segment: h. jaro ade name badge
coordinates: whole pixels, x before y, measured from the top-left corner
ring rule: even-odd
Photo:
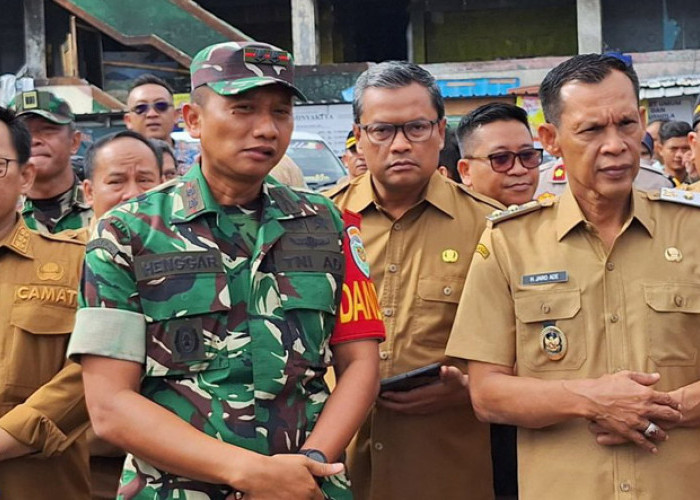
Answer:
[[[549,326],[544,326],[540,334],[540,347],[550,360],[555,361],[562,359],[566,355],[568,348],[568,344],[566,336],[561,329],[553,325],[547,325]]]

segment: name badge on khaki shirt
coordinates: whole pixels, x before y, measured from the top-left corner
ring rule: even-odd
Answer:
[[[522,285],[538,285],[550,283],[557,283],[568,282],[568,271],[553,271],[555,272],[550,272],[527,275],[523,275],[521,279]]]

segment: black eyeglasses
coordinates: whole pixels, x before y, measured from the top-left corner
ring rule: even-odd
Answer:
[[[418,120],[407,122],[402,124],[380,123],[375,123],[364,125],[359,125],[360,128],[366,132],[370,142],[379,145],[390,143],[394,140],[399,129],[401,130],[408,141],[413,142],[422,142],[426,141],[431,137],[434,125],[438,123],[438,119],[434,120]]]
[[[162,114],[174,105],[165,101],[158,101],[153,103],[143,103],[135,105],[130,111],[138,115],[146,114],[152,107],[157,113]]]
[[[0,178],[2,178],[6,175],[8,170],[9,164],[12,161],[18,162],[18,160],[16,159],[12,159],[8,158],[0,157]]]
[[[522,166],[527,169],[533,169],[542,164],[543,158],[543,149],[537,148],[529,148],[516,153],[511,151],[498,152],[484,157],[465,156],[468,159],[473,159],[488,160],[493,171],[499,173],[504,173],[508,171],[514,166],[516,157],[519,159]]]

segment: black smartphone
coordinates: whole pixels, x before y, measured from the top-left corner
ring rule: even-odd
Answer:
[[[441,363],[435,363],[387,378],[381,380],[380,387],[380,393],[388,391],[408,391],[437,381],[439,378]]]

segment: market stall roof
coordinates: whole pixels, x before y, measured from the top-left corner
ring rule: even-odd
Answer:
[[[671,97],[700,94],[700,74],[691,74],[693,75],[670,76],[647,79],[640,82],[640,99]]]

